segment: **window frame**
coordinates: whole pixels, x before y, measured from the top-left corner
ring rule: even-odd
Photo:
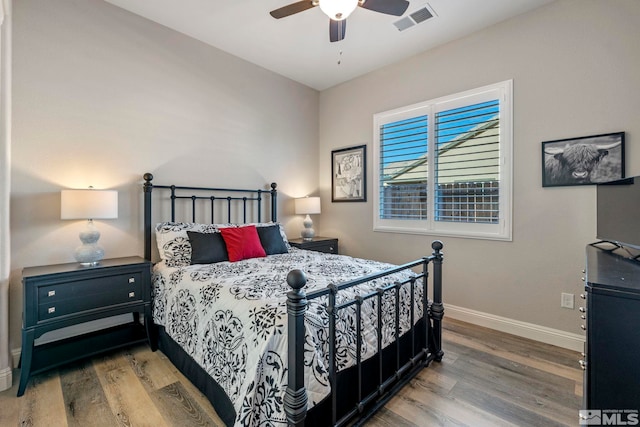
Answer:
[[[373,119],[373,175],[375,182],[375,188],[373,194],[373,231],[415,234],[512,241],[512,204],[513,126],[513,80],[508,80],[469,90],[374,114]],[[499,120],[500,124],[499,207],[499,219],[497,224],[435,221],[435,179],[429,174],[427,181],[427,219],[419,220],[387,219],[380,218],[380,160],[381,155],[380,134],[381,126],[421,115],[427,115],[428,131],[428,171],[435,171],[435,114],[439,112],[488,100],[492,98],[500,101]]]

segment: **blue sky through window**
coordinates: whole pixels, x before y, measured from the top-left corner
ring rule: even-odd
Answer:
[[[416,160],[425,157],[427,153],[428,121],[428,116],[424,115],[386,124],[381,127],[382,151],[381,156],[383,168],[387,166],[392,162]],[[440,147],[466,134],[480,125],[494,119],[499,111],[499,100],[494,100],[440,112],[436,116],[436,144]]]

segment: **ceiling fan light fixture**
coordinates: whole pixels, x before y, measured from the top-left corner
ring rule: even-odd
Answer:
[[[321,10],[331,19],[337,21],[344,20],[354,11],[358,4],[358,0],[319,0],[319,5]]]

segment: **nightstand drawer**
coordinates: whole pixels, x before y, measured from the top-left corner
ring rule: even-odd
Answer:
[[[62,283],[53,283],[49,285],[44,285],[38,286],[38,304],[53,303],[75,297],[80,295],[89,299],[95,294],[101,294],[111,289],[132,289],[137,286],[142,282],[142,275],[138,272],[134,273],[110,276],[73,281],[66,281]]]
[[[339,254],[338,243],[338,238],[322,237],[315,237],[311,240],[295,239],[290,239],[289,242],[291,246],[296,247],[300,249],[309,250],[333,254]]]
[[[141,301],[143,297],[142,292],[142,278],[140,274],[129,274],[117,276],[110,276],[88,280],[84,280],[57,285],[39,287],[38,322],[44,321],[71,314],[76,314],[93,309],[106,307],[129,302]]]
[[[337,241],[336,243],[328,242],[312,242],[312,243],[305,245],[303,249],[310,250],[319,252],[330,253],[334,253],[334,254],[338,252],[337,245]]]

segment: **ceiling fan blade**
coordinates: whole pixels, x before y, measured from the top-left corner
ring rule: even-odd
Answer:
[[[277,19],[285,17],[307,10],[316,6],[312,0],[302,0],[274,10],[270,12],[271,16]]]
[[[382,13],[397,16],[402,16],[407,9],[409,5],[409,1],[403,0],[365,0],[364,3],[359,3],[359,6],[363,8]]]
[[[330,27],[329,31],[330,35],[330,41],[335,42],[343,40],[345,36],[346,30],[346,19],[341,21],[330,20]]]

